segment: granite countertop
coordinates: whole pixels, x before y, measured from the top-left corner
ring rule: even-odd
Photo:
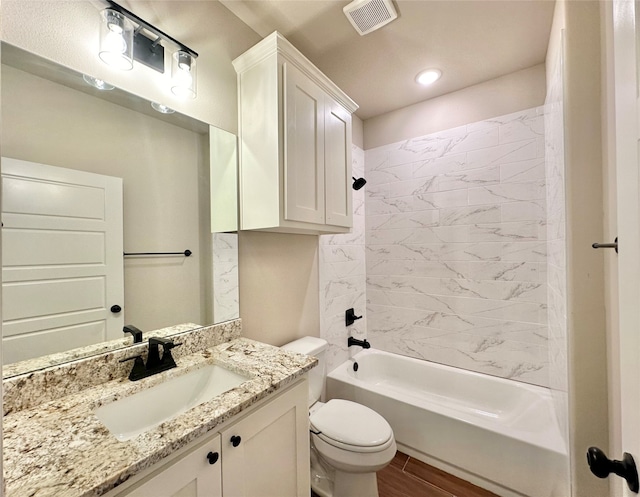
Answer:
[[[236,339],[178,359],[178,368],[135,382],[124,379],[113,380],[65,397],[6,415],[3,420],[4,469],[6,490],[6,497],[78,497],[102,495],[128,479],[203,435],[268,395],[285,387],[316,365],[317,360],[245,338]],[[111,435],[93,413],[95,408],[208,364],[217,364],[252,378],[239,386],[168,421],[153,429],[130,440],[121,442]]]
[[[4,365],[2,367],[2,377],[6,378],[24,373],[58,365],[74,360],[119,349],[123,347],[133,345],[133,336],[129,335],[121,338],[48,355]],[[184,323],[151,331],[144,333],[145,342],[150,337],[167,337],[175,335],[179,333],[197,329],[203,326],[193,323]]]

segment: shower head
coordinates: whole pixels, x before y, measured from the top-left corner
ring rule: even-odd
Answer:
[[[354,190],[358,190],[360,189],[366,184],[366,180],[363,178],[359,178],[357,179],[354,177],[351,178],[354,180],[353,187]]]

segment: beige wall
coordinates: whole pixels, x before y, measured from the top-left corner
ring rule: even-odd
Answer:
[[[538,106],[544,103],[546,85],[544,64],[541,64],[448,94],[384,114],[364,121],[364,146],[366,150],[478,121]]]
[[[100,61],[97,55],[99,43],[98,32],[100,17],[99,12],[105,5],[102,1],[82,0],[57,0],[53,2],[46,0],[2,0],[2,40],[76,70],[108,81],[120,88],[147,99],[161,102],[183,113],[231,132],[237,131],[236,74],[230,61],[262,39],[217,1],[187,1],[174,2],[139,0],[118,2],[199,53],[197,61],[198,73],[198,96],[195,100],[183,101],[173,96],[169,90],[170,66],[168,62],[172,48],[165,51],[165,73],[161,74],[138,63],[129,71],[114,70]]]
[[[320,336],[318,261],[318,236],[244,231],[239,233],[239,258],[240,316],[243,321],[243,336],[278,346],[305,335]]]
[[[569,376],[569,414],[571,430],[570,448],[571,456],[573,495],[583,497],[608,495],[608,482],[593,477],[584,461],[585,450],[591,445],[608,447],[607,382],[607,352],[604,298],[604,266],[602,253],[591,249],[591,243],[603,239],[603,207],[601,125],[600,4],[594,1],[558,2],[556,12],[558,22],[554,24],[554,40],[559,40],[558,30],[564,29],[565,59],[565,144],[567,219],[567,273]]]
[[[124,315],[126,323],[135,325],[144,331],[183,322],[207,323],[204,286],[201,280],[209,270],[209,258],[201,251],[199,227],[201,223],[208,226],[208,208],[199,213],[198,168],[208,167],[208,137],[175,126],[7,66],[2,66],[2,155],[14,158],[123,178],[124,194],[124,250],[130,252],[169,251],[191,249],[195,255],[189,258],[126,258],[124,267],[125,287]],[[202,200],[208,207],[208,195]]]

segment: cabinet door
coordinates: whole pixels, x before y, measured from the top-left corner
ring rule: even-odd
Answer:
[[[327,96],[325,108],[325,182],[326,224],[348,227],[352,227],[352,189],[351,172],[352,168],[351,155],[352,117],[342,106]]]
[[[310,464],[309,455],[308,410],[307,400],[308,392],[307,382],[303,381],[297,386],[264,406],[221,433],[223,458],[223,494],[227,497],[309,497],[310,492],[309,469]]]
[[[285,97],[284,98],[284,151],[284,216],[284,220],[324,224],[325,211],[324,200],[324,92],[292,64],[285,62],[283,68]]]
[[[166,467],[161,468],[158,472],[138,485],[118,496],[128,497],[222,497],[221,476],[221,460],[215,460],[213,455],[209,459],[208,454],[217,454],[220,459],[220,436],[216,437]]]

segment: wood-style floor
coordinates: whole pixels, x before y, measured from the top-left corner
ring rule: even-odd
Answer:
[[[399,452],[398,451],[391,464],[377,473],[377,478],[379,493],[379,497],[498,497],[494,494],[474,485]]]

